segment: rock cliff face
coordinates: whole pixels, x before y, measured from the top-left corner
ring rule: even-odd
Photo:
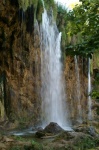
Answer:
[[[75,61],[76,57],[73,57],[69,56],[66,58],[65,65],[65,72],[64,70],[66,81],[66,90],[67,98],[69,106],[70,114],[71,119],[74,124],[78,122],[86,121],[88,116],[88,77],[87,73],[88,75],[87,69],[88,71],[87,64],[88,64],[87,60],[82,58],[83,57],[80,57],[76,60]],[[84,67],[85,66],[87,67]]]
[[[20,125],[23,124],[35,124],[40,122],[40,111],[41,105],[40,90],[40,68],[41,70],[40,63],[40,45],[38,29],[38,24],[34,20],[33,6],[29,7],[25,13],[21,8],[20,11],[17,0],[14,1],[10,0],[1,0],[0,5],[0,122],[4,121],[8,119],[11,122],[17,121]],[[87,82],[88,84],[87,75],[87,61],[82,58],[79,58],[78,63],[79,64],[78,68],[80,76],[79,79],[81,84],[78,86],[77,83],[77,74],[75,68],[75,61],[74,57],[68,56],[65,61],[64,67],[64,71],[66,82],[66,89],[67,97],[69,112],[69,116],[72,120],[73,123],[80,118],[86,121],[87,117],[87,87],[88,89]],[[78,90],[80,91],[80,101],[78,95]],[[78,87],[80,86],[80,89],[76,88]]]
[[[0,77],[1,82],[0,87],[1,91],[0,96],[1,97],[0,106],[1,110],[0,115],[0,120],[3,120],[2,121],[7,118],[11,121],[13,121],[17,119],[19,122],[37,122],[39,117],[40,105],[39,89],[40,79],[40,74],[39,76],[40,70],[40,56],[39,58],[40,48],[39,43],[38,32],[33,23],[31,24],[25,20],[27,16],[29,18],[31,14],[27,12],[25,17],[25,13],[20,10],[19,12],[18,4],[17,2],[15,3],[11,1],[1,1],[0,20],[1,20],[0,25],[0,71],[1,79]],[[33,19],[31,22],[35,19],[31,18]],[[29,9],[32,9],[32,5],[31,8]]]

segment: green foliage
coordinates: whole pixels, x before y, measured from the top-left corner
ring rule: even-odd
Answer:
[[[15,136],[15,140],[20,141],[27,141],[27,139],[26,139],[21,136]]]
[[[33,141],[31,141],[31,145],[29,146],[25,145],[27,146],[24,146],[24,150],[43,150],[43,148],[41,144],[37,142]]]
[[[93,99],[99,99],[99,91],[93,90],[95,91],[92,91],[91,95]]]
[[[78,38],[78,35],[76,34],[80,33],[81,39],[79,42],[80,43],[76,43],[72,50],[73,52],[74,48],[77,54],[86,56],[91,57],[94,52],[99,48],[99,33],[98,35],[99,29],[99,25],[98,27],[99,21],[99,16],[98,11],[99,13],[98,7],[99,5],[98,0],[93,1],[91,0],[92,1],[86,0],[88,1],[84,1],[83,0],[82,5],[78,6],[73,9],[73,12],[70,13],[70,17],[72,17],[72,19],[71,23],[73,27],[71,27],[71,35],[77,35]],[[68,49],[68,45],[67,48],[65,49]],[[73,45],[72,42],[71,45]]]
[[[94,75],[94,79],[93,86],[93,90],[91,94],[92,98],[98,101],[96,102],[99,102],[99,69],[95,69],[93,72],[95,73],[93,73]],[[98,68],[98,66],[94,63],[95,66],[93,66]],[[95,61],[96,61],[96,60],[95,59]]]
[[[23,142],[23,145],[21,145],[19,146],[19,145],[13,146],[13,147],[11,147],[9,150],[43,150],[43,147],[42,144],[39,143],[33,140],[27,139],[26,138],[23,138],[20,136],[16,136],[15,139],[19,141]],[[26,144],[28,141],[30,144]],[[24,143],[25,143],[25,146]],[[26,142],[26,143],[25,142]]]
[[[89,137],[82,137],[82,138],[78,140],[78,142],[74,145],[75,149],[76,150],[76,149],[81,150],[87,150],[92,148],[96,148],[96,147],[98,144],[99,140],[98,139],[94,139]]]
[[[10,150],[22,150],[19,146],[15,146],[9,149]]]
[[[85,0],[87,1],[82,0],[82,5],[77,6],[71,11],[67,12],[62,6],[58,6],[58,19],[57,23],[61,32],[64,32],[63,29],[63,25],[65,30],[65,34],[66,39],[64,38],[62,39],[66,40],[65,45],[66,54],[71,55],[80,55],[86,57],[92,57],[92,54],[96,52],[94,51],[98,51],[99,54],[99,5],[98,0]],[[63,19],[64,21],[61,20]],[[74,51],[75,49],[75,53]]]
[[[42,145],[37,142],[33,141],[30,143],[32,144],[32,148],[34,148],[34,150],[43,150]]]

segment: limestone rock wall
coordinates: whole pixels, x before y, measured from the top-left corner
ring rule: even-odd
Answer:
[[[40,81],[40,50],[38,32],[34,25],[37,24],[32,22],[34,21],[33,14],[33,10],[32,13],[27,13],[33,8],[31,7],[26,13],[22,12],[22,10],[19,11],[19,7],[17,1],[15,1],[15,3],[11,1],[5,1],[1,0],[0,3],[0,70],[1,80],[0,84],[4,89],[1,88],[0,99],[0,121],[2,121],[6,119],[8,119],[13,122],[14,120],[18,120],[18,122],[23,123],[27,122],[34,123],[38,122],[39,120],[40,102],[41,104],[39,91]],[[32,24],[29,24],[29,20],[28,23],[26,17],[29,18],[31,17],[31,14],[32,16],[31,20]],[[3,74],[5,77],[5,82],[2,78]],[[6,96],[4,98],[2,94]],[[3,119],[2,117],[3,114]]]
[[[69,113],[71,120],[73,124],[80,123],[84,121],[87,121],[88,117],[88,70],[88,64],[87,60],[81,57],[78,58],[78,61],[77,65],[76,66],[75,61],[75,57],[67,56],[65,62],[65,68],[64,72],[66,81],[66,91],[67,99],[69,107]],[[78,65],[78,69],[77,71],[77,66]],[[79,76],[79,81],[78,79]]]

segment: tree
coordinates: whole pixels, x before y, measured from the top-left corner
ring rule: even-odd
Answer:
[[[70,32],[67,32],[67,36],[69,34],[71,37],[72,38],[70,39],[75,38],[74,42],[71,41],[66,47],[66,50],[67,54],[80,55],[91,57],[94,52],[99,50],[99,5],[98,0],[81,0],[82,4],[83,5],[76,6],[73,10],[68,13],[68,17],[69,21],[68,20],[69,27],[69,29],[67,25],[67,30]]]

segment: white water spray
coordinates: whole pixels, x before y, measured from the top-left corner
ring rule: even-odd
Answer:
[[[40,27],[41,46],[41,81],[42,85],[41,89],[42,107],[42,119],[43,127],[44,127],[51,122],[56,122],[62,127],[69,127],[69,124],[67,120],[67,116],[66,101],[65,88],[63,78],[62,65],[60,60],[61,58],[61,52],[60,48],[61,38],[61,33],[59,33],[59,32],[53,18],[52,11],[51,11],[49,15],[48,15],[46,10],[44,8],[44,12],[42,15],[42,23]]]
[[[88,119],[91,120],[92,120],[92,109],[91,111],[92,104],[91,95],[90,97],[91,89],[91,78],[90,71],[91,73],[90,68],[90,57],[88,60]]]
[[[77,119],[81,124],[82,120],[82,115],[81,102],[81,93],[80,88],[81,90],[80,79],[79,72],[78,59],[76,55],[74,57],[75,63],[75,67],[76,79],[76,83],[77,95],[77,99],[78,103],[77,101],[78,105],[78,115]]]

